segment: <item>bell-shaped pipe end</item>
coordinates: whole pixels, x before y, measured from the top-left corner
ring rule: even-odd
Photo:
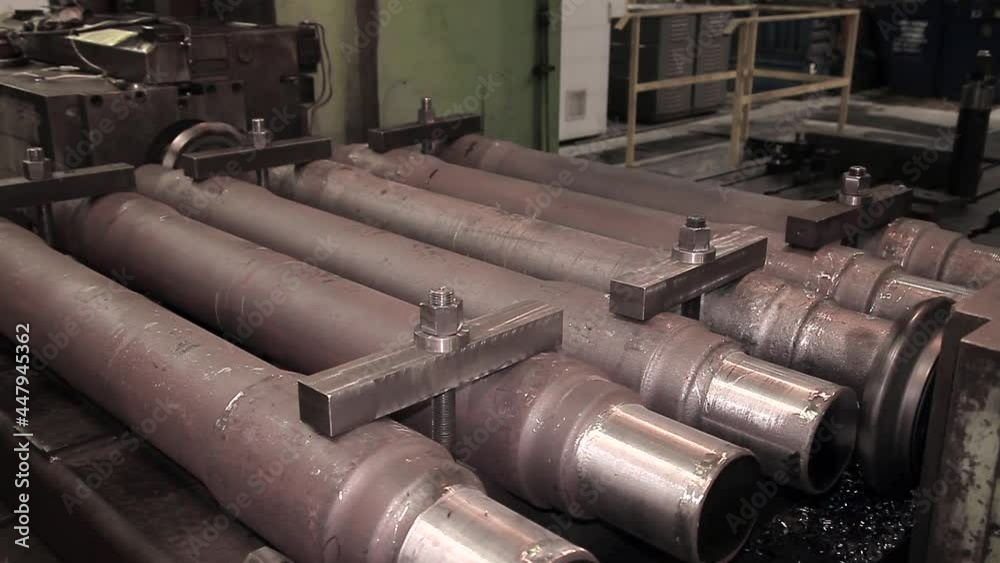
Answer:
[[[856,441],[859,410],[857,396],[853,390],[740,353],[733,353],[726,357],[711,384],[703,421],[703,429],[749,449],[760,459],[766,476],[779,485],[789,485],[812,495],[828,491],[836,482],[850,462]]]
[[[577,454],[581,477],[581,497],[596,505],[602,518],[660,548],[679,559],[693,563],[727,561],[744,545],[757,515],[740,516],[741,499],[750,499],[761,476],[759,465],[750,451],[652,412],[636,403],[617,406],[601,424],[588,431],[580,441]]]

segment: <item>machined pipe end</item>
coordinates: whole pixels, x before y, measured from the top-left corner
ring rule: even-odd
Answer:
[[[854,391],[741,353],[733,353],[726,357],[709,390],[705,430],[734,441],[756,453],[761,460],[766,477],[781,485],[788,485],[812,494],[824,493],[833,486],[849,463],[854,450],[859,414],[858,400]]]
[[[596,563],[597,559],[588,552],[503,506],[476,489],[461,487],[450,491],[416,518],[403,543],[396,561],[400,563],[440,563],[446,561],[459,561],[471,563]]]
[[[756,518],[742,519],[732,517],[739,514],[742,499],[750,499],[760,478],[759,466],[752,452],[656,414],[635,403],[616,406],[601,424],[591,429],[581,438],[577,453],[584,491],[580,495],[597,505],[602,518],[612,521],[677,558],[693,563],[727,561],[744,545]]]
[[[900,331],[884,361],[881,371],[865,381],[862,416],[858,438],[858,455],[866,481],[873,489],[883,494],[902,494],[918,485],[938,359],[942,345],[942,331],[950,316],[953,302],[945,297],[923,302],[908,318],[899,321]]]

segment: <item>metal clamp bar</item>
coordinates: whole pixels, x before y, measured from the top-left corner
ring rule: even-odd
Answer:
[[[332,154],[331,139],[324,137],[304,137],[294,139],[275,141],[262,148],[250,146],[217,149],[181,154],[178,162],[185,175],[196,180],[202,180],[221,175],[235,176],[245,172],[260,170],[293,164],[297,164],[330,158]]]
[[[676,256],[666,261],[624,275],[612,280],[610,287],[610,311],[615,314],[642,321],[680,306],[707,293],[726,285],[764,266],[767,254],[767,237],[738,232],[712,240],[716,254],[714,259],[698,264],[683,261]]]
[[[460,114],[446,117],[435,118],[426,122],[417,122],[390,128],[370,129],[368,135],[368,142],[371,149],[377,153],[384,153],[393,150],[427,142],[442,143],[470,134],[483,133],[482,116],[474,114]]]
[[[436,352],[414,344],[391,352],[374,354],[318,374],[299,382],[300,418],[323,434],[333,437],[489,375],[534,355],[561,345],[563,316],[561,310],[536,301],[526,301],[464,323],[463,328],[469,332],[469,343],[446,352]]]
[[[135,187],[134,167],[126,164],[111,164],[51,173],[50,177],[38,179],[15,177],[0,180],[0,209],[11,209],[25,207],[35,207],[59,201],[100,196],[115,192],[134,191]]]
[[[852,206],[831,202],[812,207],[797,215],[791,215],[787,218],[785,242],[793,246],[813,250],[817,250],[825,245],[849,239],[855,235],[882,227],[907,214],[913,202],[913,191],[903,186],[888,185],[871,189],[871,199],[858,206]]]

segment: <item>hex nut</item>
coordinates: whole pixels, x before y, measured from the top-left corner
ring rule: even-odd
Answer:
[[[461,299],[456,299],[454,305],[437,306],[427,303],[420,303],[420,330],[434,336],[451,336],[457,334],[462,328],[464,321],[463,305]]]
[[[51,159],[46,158],[40,161],[26,160],[22,161],[22,171],[25,178],[31,181],[38,181],[48,179],[52,177],[54,168],[53,163]]]
[[[677,248],[684,251],[693,252],[706,252],[712,249],[711,243],[712,237],[711,227],[690,227],[686,225],[681,227],[677,244]]]
[[[872,180],[871,175],[862,167],[852,167],[852,169],[843,175],[842,189],[842,193],[846,195],[854,195],[852,196],[862,195],[870,189]]]

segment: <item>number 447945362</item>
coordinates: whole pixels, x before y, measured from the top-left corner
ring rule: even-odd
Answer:
[[[15,333],[16,344],[15,355],[16,370],[18,374],[16,382],[17,424],[22,427],[27,427],[29,394],[28,390],[29,378],[28,379],[31,352],[30,347],[30,326],[26,324],[18,324]]]

